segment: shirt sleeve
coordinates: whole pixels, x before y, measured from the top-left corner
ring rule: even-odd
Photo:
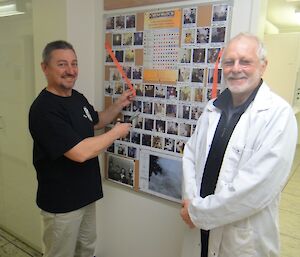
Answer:
[[[81,141],[84,139],[72,128],[69,119],[68,121],[69,117],[61,111],[61,112],[47,109],[49,110],[45,112],[38,110],[33,111],[30,118],[30,130],[35,143],[47,155],[52,159],[57,159]]]

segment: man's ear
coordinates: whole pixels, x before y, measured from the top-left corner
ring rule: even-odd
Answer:
[[[46,75],[47,65],[45,62],[41,62],[40,66],[41,64],[41,68],[45,75]]]
[[[46,66],[44,62],[40,62],[42,63],[39,65],[41,65],[41,69],[44,71],[45,70],[45,66]]]
[[[268,64],[268,60],[264,60],[263,64],[261,66],[261,77],[263,75],[265,71]]]

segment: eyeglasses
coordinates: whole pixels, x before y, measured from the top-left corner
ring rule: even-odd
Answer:
[[[230,59],[226,60],[226,59],[222,61],[222,66],[225,68],[233,68],[231,67],[235,66],[235,65],[237,61],[237,64],[243,68],[247,68],[251,66],[253,63],[253,61],[245,59],[236,60]]]

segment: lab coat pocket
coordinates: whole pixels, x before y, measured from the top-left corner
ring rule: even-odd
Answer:
[[[223,240],[221,248],[221,253],[222,253],[226,256],[252,257],[255,256],[254,241],[254,234],[251,228],[239,227],[232,224],[226,227],[223,232]],[[224,255],[220,254],[220,257]]]
[[[244,147],[245,146],[237,145],[230,145],[228,148],[228,152],[226,152],[227,158],[227,165],[229,169],[235,168],[238,164],[240,160]],[[226,158],[224,158],[225,159],[226,161]]]
[[[236,175],[237,169],[240,162],[244,147],[240,145],[231,145],[227,147],[226,155],[223,160],[223,163],[222,168],[223,172],[221,173],[220,180],[222,180],[226,183],[231,183],[234,178]]]
[[[242,168],[245,164],[249,165],[247,164],[251,165],[251,162],[248,162],[251,158],[254,152],[254,150],[249,148],[244,148],[242,151],[239,163],[238,168]]]
[[[230,168],[234,168],[241,167],[241,165],[244,165],[251,157],[254,152],[254,150],[243,145],[232,145],[230,146],[230,150],[228,153],[228,157],[227,166]]]

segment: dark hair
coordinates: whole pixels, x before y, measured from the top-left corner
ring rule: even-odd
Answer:
[[[47,44],[44,49],[42,55],[43,63],[48,63],[50,60],[52,51],[59,49],[69,49],[73,51],[75,54],[75,51],[72,45],[69,43],[63,40],[56,40],[58,41],[54,41]]]

